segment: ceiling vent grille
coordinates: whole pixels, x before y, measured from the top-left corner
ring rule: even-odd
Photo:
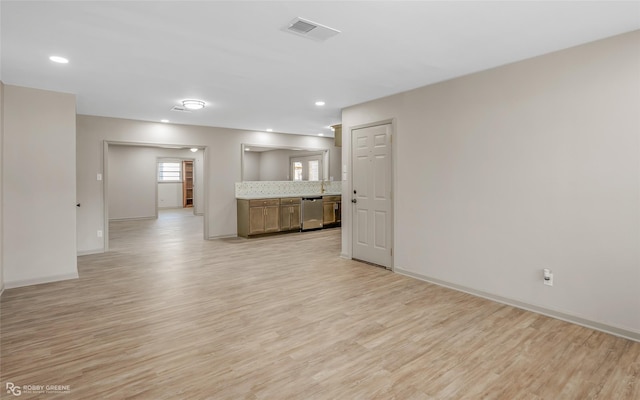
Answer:
[[[299,34],[306,34],[317,27],[318,26],[301,20],[295,20],[295,22],[288,28],[291,30]]]
[[[342,32],[315,22],[298,17],[291,21],[284,29],[285,31],[296,34],[296,35],[306,37],[318,41],[324,41]]]
[[[191,110],[184,108],[186,107],[178,106],[173,106],[170,110],[172,111],[188,113],[191,113]]]

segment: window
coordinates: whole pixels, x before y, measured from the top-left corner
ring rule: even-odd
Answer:
[[[323,162],[322,155],[316,155],[297,157],[292,157],[290,160],[292,181],[318,181],[323,179]]]
[[[311,181],[316,181],[320,180],[319,177],[319,160],[312,160],[308,162],[309,171],[308,180]]]
[[[181,182],[181,162],[158,162],[158,182]]]
[[[302,162],[298,162],[294,161],[292,165],[293,165],[293,180],[296,181],[302,181],[302,175],[303,167]]]

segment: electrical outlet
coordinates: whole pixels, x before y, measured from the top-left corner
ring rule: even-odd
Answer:
[[[544,285],[553,286],[553,272],[549,269],[543,269],[543,281]]]
[[[97,232],[97,236],[98,238],[102,238],[103,236],[103,232],[102,230],[98,230]]]

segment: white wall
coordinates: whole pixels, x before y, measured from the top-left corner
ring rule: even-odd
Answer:
[[[260,165],[261,153],[257,152],[248,151],[243,154],[243,180],[248,181],[260,181]]]
[[[289,167],[289,154],[293,152],[292,150],[271,150],[260,153],[260,181],[285,181],[290,180]]]
[[[394,118],[395,212],[394,235],[395,270],[553,314],[640,340],[640,31],[630,33],[414,90],[343,110],[343,157],[350,166],[350,131],[353,126]],[[351,254],[350,207],[343,208],[343,254]],[[553,269],[555,281],[553,288],[542,284],[542,268]],[[343,194],[346,203],[350,193],[348,183]]]
[[[153,148],[128,146],[109,146],[108,157],[108,169],[107,173],[109,220],[144,218],[156,218],[156,168]]]
[[[201,199],[198,194],[203,182],[203,151],[194,153],[187,149],[172,149],[142,146],[109,145],[107,180],[108,190],[109,220],[123,219],[156,218],[156,203],[160,207],[182,207],[182,184],[177,184],[180,190],[176,195],[175,184],[157,184],[157,163],[159,158],[166,158],[178,160],[193,159],[195,181],[194,186],[196,207],[195,212],[201,213]],[[162,194],[171,197],[172,195],[165,192],[172,188],[173,198],[170,204],[157,203],[157,198]],[[169,185],[161,191],[158,187]]]
[[[13,86],[4,85],[4,137],[2,163],[3,183],[2,203],[3,209],[3,255],[4,281],[6,288],[77,277],[76,250],[76,191],[75,134],[76,124],[74,95]]]
[[[183,206],[183,182],[159,182],[157,185],[157,192],[158,198],[157,203],[159,209],[182,208]]]
[[[77,115],[78,174],[78,199],[83,203],[82,212],[78,214],[78,237],[82,238],[77,248],[81,253],[99,251],[104,248],[104,240],[96,237],[96,230],[103,229],[104,210],[102,186],[96,180],[96,174],[103,172],[102,148],[105,141],[188,146],[207,147],[207,154],[205,158],[208,191],[203,202],[207,213],[206,226],[210,238],[237,235],[235,185],[241,178],[241,143],[294,147],[320,148],[326,142],[326,138],[308,136],[246,131],[222,128],[166,124],[93,116]],[[336,152],[338,148],[332,147],[330,152]]]
[[[4,112],[4,85],[2,81],[0,81],[0,296],[4,290],[4,286],[3,255],[3,207],[3,175],[2,170],[3,160],[2,155],[3,151],[4,131],[4,120],[3,116]]]

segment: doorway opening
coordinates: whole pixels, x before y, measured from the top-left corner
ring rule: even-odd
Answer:
[[[204,240],[208,239],[207,208],[207,172],[205,166],[208,153],[208,146],[148,143],[114,142],[104,141],[103,153],[104,251],[110,250],[111,224],[127,225],[131,229],[141,228],[140,235],[146,234],[154,235],[154,229],[162,230],[173,224],[178,227],[178,218],[193,217],[188,223],[191,230],[196,229]],[[185,230],[181,228],[174,228],[173,234],[184,234]]]

